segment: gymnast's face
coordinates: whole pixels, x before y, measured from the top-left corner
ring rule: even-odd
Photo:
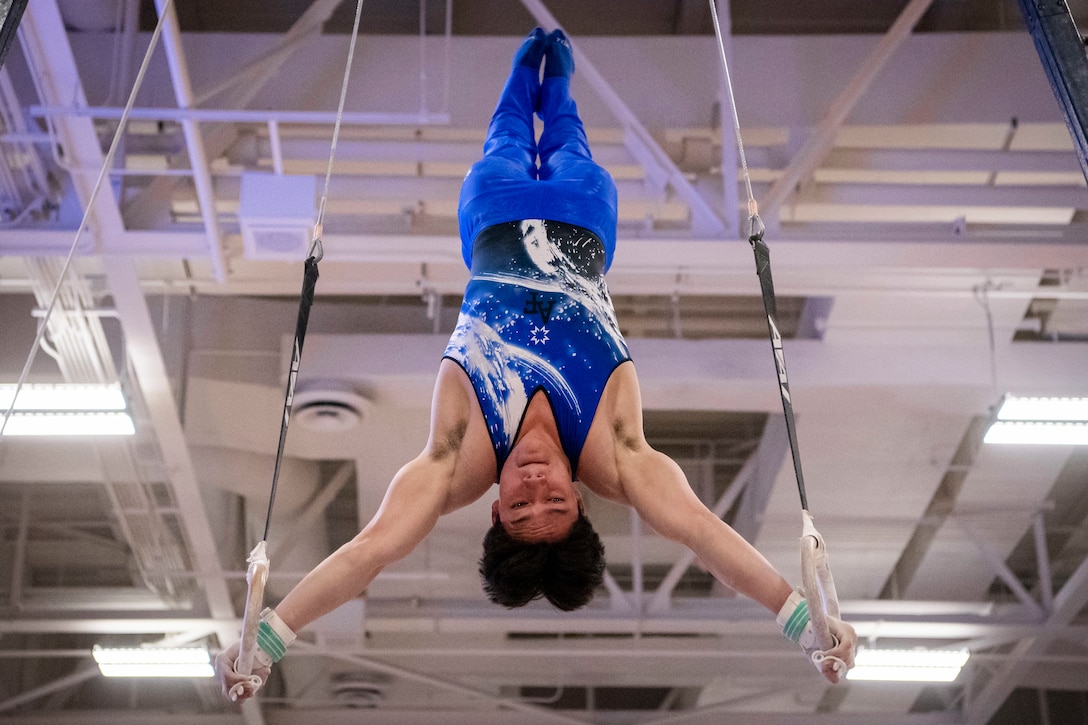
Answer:
[[[530,542],[551,542],[563,539],[579,516],[581,497],[572,480],[569,462],[562,451],[537,439],[528,437],[518,440],[499,475],[499,497],[492,505],[492,523],[501,521],[504,528],[514,539]]]

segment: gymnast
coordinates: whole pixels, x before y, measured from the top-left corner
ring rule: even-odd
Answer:
[[[459,221],[463,257],[471,273],[457,324],[439,366],[433,397],[429,438],[421,454],[397,471],[375,516],[361,532],[318,565],[273,608],[261,613],[254,675],[263,680],[303,627],[362,593],[383,568],[407,555],[425,538],[442,515],[473,503],[498,484],[479,568],[485,592],[494,603],[513,608],[543,597],[560,610],[575,610],[588,602],[604,577],[604,548],[584,513],[580,484],[599,497],[631,506],[655,532],[690,548],[718,581],[763,605],[831,683],[837,682],[853,664],[856,635],[850,624],[828,617],[836,646],[821,653],[802,592],[793,588],[758,551],[697,499],[679,465],[644,440],[639,382],[603,279],[616,246],[617,192],[609,173],[592,160],[586,136],[569,88],[575,62],[570,42],[562,32],[535,29],[520,46],[489,126],[482,159],[470,167],[459,197]],[[255,681],[234,671],[238,643],[219,654],[215,664],[224,693],[241,684],[241,700],[255,695]],[[534,112],[544,121],[539,143],[535,140]]]

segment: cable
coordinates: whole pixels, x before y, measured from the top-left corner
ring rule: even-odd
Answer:
[[[234,669],[239,674],[247,676],[248,689],[255,691],[261,686],[260,677],[252,676],[265,587],[271,565],[267,555],[267,544],[292,407],[294,393],[309,316],[318,277],[318,264],[323,256],[322,236],[324,219],[336,150],[360,23],[363,0],[358,0],[331,143],[323,191],[314,228],[313,241],[306,260],[283,412],[263,535],[261,539],[248,557],[247,582],[248,587],[239,653]],[[230,691],[229,696],[235,700],[247,689],[243,684],[236,684]]]
[[[345,71],[342,82],[341,91],[331,144],[329,159],[324,182],[324,186],[314,231],[314,238],[310,253],[311,257],[317,252],[317,260],[321,259],[322,250],[321,239],[331,177],[342,117],[344,108],[351,68],[353,60],[363,4],[363,0],[358,0]]]
[[[748,198],[748,208],[750,223],[750,237],[761,236],[764,229],[762,222],[758,215],[758,206],[754,196],[742,139],[739,117],[735,100],[722,32],[720,27],[715,0],[709,0],[711,16],[718,46],[728,92],[727,94],[730,105],[739,157],[741,163],[742,175],[745,185]]]
[[[358,0],[331,143],[323,191],[315,224],[313,240],[305,265],[304,278],[297,321],[279,442],[275,463],[268,508],[262,540],[267,541],[289,422],[295,386],[308,319],[318,276],[317,264],[323,257],[322,235],[324,218],[332,172],[357,38],[363,4],[363,0]]]
[[[804,592],[812,622],[822,650],[832,649],[836,643],[825,618],[839,616],[838,600],[823,538],[814,526],[810,513],[804,481],[791,396],[780,329],[777,318],[776,303],[771,272],[769,248],[763,239],[765,228],[758,215],[758,207],[754,197],[744,151],[739,119],[715,0],[709,0],[715,35],[718,43],[733,120],[743,177],[747,193],[750,222],[749,240],[753,250],[774,358],[787,433],[802,510],[801,563]],[[814,664],[820,669],[825,656],[821,651],[812,656]],[[825,657],[836,663],[836,668],[843,664],[837,657]]]

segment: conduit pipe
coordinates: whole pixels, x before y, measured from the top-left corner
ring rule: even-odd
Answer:
[[[195,121],[182,119],[181,123],[193,174],[194,183],[207,238],[209,259],[213,269],[213,276],[218,283],[226,280],[226,263],[223,251],[217,216],[213,183],[199,126]],[[164,47],[178,104],[180,108],[189,108],[193,101],[192,87],[181,41],[180,32],[174,6],[167,0],[155,0],[156,9],[160,15],[167,13],[163,28]]]

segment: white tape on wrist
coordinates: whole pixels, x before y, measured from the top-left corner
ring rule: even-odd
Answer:
[[[776,617],[776,621],[782,629],[784,636],[799,645],[816,667],[822,671],[824,660],[831,660],[833,669],[837,672],[844,672],[847,668],[841,659],[826,654],[820,647],[819,640],[809,614],[807,601],[802,592],[795,590],[786,601]]]
[[[801,593],[795,590],[790,595],[778,613],[776,620],[788,640],[801,644],[801,639],[807,629],[811,631],[811,623],[807,601]]]
[[[269,607],[262,611],[257,634],[258,649],[256,655],[262,665],[267,666],[279,661],[286,653],[287,648],[295,641],[296,635],[282,620],[275,611]]]

